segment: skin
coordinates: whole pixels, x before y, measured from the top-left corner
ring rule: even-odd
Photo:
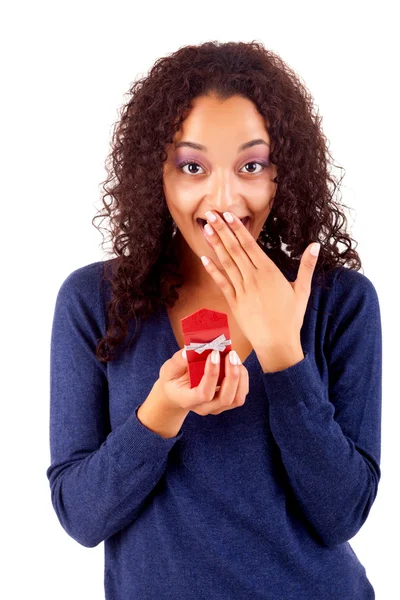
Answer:
[[[168,158],[163,167],[164,192],[168,208],[177,226],[175,242],[181,261],[181,272],[184,276],[186,289],[215,300],[220,305],[225,303],[223,292],[201,263],[200,256],[209,256],[221,272],[230,280],[222,266],[214,249],[208,245],[201,226],[195,221],[199,217],[206,220],[205,212],[211,210],[222,216],[223,212],[228,211],[239,217],[250,215],[249,231],[256,240],[272,208],[277,185],[273,180],[277,174],[277,168],[269,159],[271,141],[263,118],[249,99],[238,96],[222,101],[211,95],[198,97],[192,101],[192,108],[174,138],[173,143],[167,148]],[[176,148],[176,143],[189,141],[204,145],[208,151],[202,151],[186,147]],[[269,145],[259,144],[238,152],[239,146],[254,139],[262,139]],[[192,163],[180,169],[177,165],[187,160]],[[260,160],[270,164],[266,168],[256,162]]]

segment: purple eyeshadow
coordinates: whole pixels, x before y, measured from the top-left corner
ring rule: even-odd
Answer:
[[[173,163],[176,168],[180,168],[186,164],[192,162],[200,164],[199,159],[195,157],[185,156],[173,156]],[[258,157],[254,157],[246,160],[243,164],[243,166],[246,164],[255,162],[259,163],[265,167],[269,167],[270,165],[268,158]]]
[[[186,162],[194,162],[198,163],[198,159],[187,157],[188,158],[180,156],[182,157],[174,157],[173,162],[175,167],[179,168],[178,167]]]

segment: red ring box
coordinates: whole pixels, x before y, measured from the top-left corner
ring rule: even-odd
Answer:
[[[186,352],[191,388],[196,387],[200,382],[204,373],[206,360],[208,356],[212,351],[213,347],[220,347],[220,368],[217,386],[221,385],[222,381],[225,376],[225,355],[232,349],[227,314],[222,312],[215,311],[203,308],[189,315],[181,320],[182,330]],[[187,349],[192,344],[202,345],[194,349]]]

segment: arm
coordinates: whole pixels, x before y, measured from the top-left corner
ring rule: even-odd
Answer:
[[[185,415],[169,414],[155,385],[146,400],[139,406],[145,413],[144,423],[138,420],[137,408],[122,425],[111,432],[108,411],[107,367],[94,356],[96,341],[102,336],[99,317],[101,313],[98,292],[98,280],[93,265],[74,272],[64,281],[57,296],[51,336],[50,369],[50,439],[51,463],[46,473],[50,484],[52,505],[62,526],[71,537],[86,547],[92,548],[136,519],[149,496],[165,471],[169,451],[183,435],[180,425]],[[168,421],[157,434],[160,419],[165,417]],[[153,418],[149,413],[149,406],[154,410]]]
[[[281,452],[281,456],[293,491],[304,516],[321,543],[327,546],[334,546],[350,539],[358,532],[366,520],[377,493],[380,475],[382,344],[380,309],[376,291],[371,281],[358,272],[340,272],[335,281],[336,299],[336,315],[327,347],[327,358],[329,373],[329,390],[325,387],[309,353],[297,363],[282,371],[263,373],[263,379],[269,400],[271,429]]]

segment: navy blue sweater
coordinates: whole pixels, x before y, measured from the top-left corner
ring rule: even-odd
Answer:
[[[47,470],[53,507],[64,530],[81,545],[92,548],[104,541],[105,557],[104,583],[106,600],[303,600],[369,600],[375,598],[374,589],[349,542],[365,522],[376,497],[380,475],[382,341],[380,309],[376,291],[370,280],[362,273],[339,266],[328,275],[329,289],[313,286],[301,332],[304,359],[282,371],[263,373],[254,349],[244,363],[249,373],[249,391],[244,406],[216,415],[200,416],[190,411],[176,437],[166,439],[142,425],[136,414],[158,377],[160,366],[179,349],[165,307],[145,321],[140,319],[133,343],[116,359],[105,365],[94,356],[96,344],[105,332],[106,301],[110,298],[110,286],[102,281],[104,263],[99,261],[74,270],[62,283],[57,296],[51,336],[50,465]]]

